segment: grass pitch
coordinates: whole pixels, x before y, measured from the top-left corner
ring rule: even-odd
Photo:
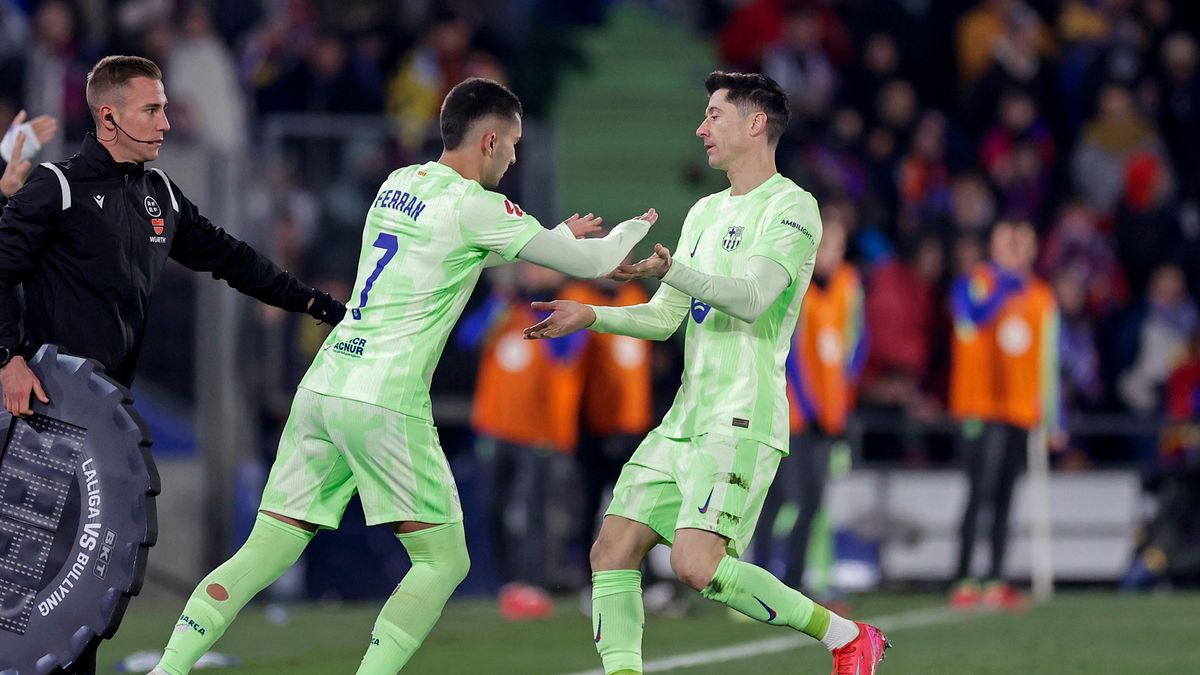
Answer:
[[[885,674],[1137,674],[1200,672],[1200,594],[1127,597],[1106,593],[1061,593],[1051,602],[1017,614],[955,613],[945,609],[941,595],[879,595],[857,599],[854,617],[880,619],[895,644],[879,671]],[[563,675],[597,671],[599,661],[590,638],[591,626],[572,601],[559,602],[554,619],[510,624],[499,616],[493,601],[464,600],[452,602],[431,636],[406,669],[405,674],[478,674]],[[731,621],[725,608],[705,603],[697,615],[679,619],[647,618],[644,649],[648,672],[671,672],[689,675],[807,673],[829,673],[830,658],[816,642],[787,630]],[[286,625],[269,624],[260,606],[248,608],[218,645],[218,651],[239,656],[243,665],[226,672],[241,674],[329,675],[355,672],[377,610],[375,605],[307,605],[295,609]],[[135,650],[161,649],[178,610],[141,608],[135,600],[118,636],[101,647],[100,672],[113,673],[113,664]]]

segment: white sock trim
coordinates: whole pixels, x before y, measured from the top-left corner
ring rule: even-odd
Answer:
[[[855,623],[830,611],[830,621],[828,629],[821,641],[830,651],[843,647],[859,636],[859,628]]]

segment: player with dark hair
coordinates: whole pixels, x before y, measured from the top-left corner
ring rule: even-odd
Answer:
[[[607,674],[633,675],[642,673],[641,642],[644,620],[639,567],[647,552],[660,542],[672,545],[671,564],[678,578],[702,594],[759,621],[804,632],[824,643],[833,653],[835,674],[871,675],[882,658],[887,640],[877,628],[840,617],[781,582],[765,569],[738,559],[749,541],[781,458],[788,453],[789,411],[784,368],[802,299],[812,276],[823,227],[815,198],[776,171],[775,150],[788,120],[787,98],[776,83],[762,75],[714,72],[706,80],[709,101],[696,135],[702,139],[709,165],[726,173],[731,188],[697,201],[686,218],[676,252],[689,251],[676,259],[659,243],[650,259],[617,268],[614,277],[625,280],[654,277],[663,282],[649,303],[624,308],[596,307],[566,300],[534,304],[534,309],[553,310],[548,318],[525,332],[530,339],[561,337],[584,328],[654,340],[666,340],[686,321],[685,364],[681,388],[660,426],[649,434],[623,469],[592,553],[594,639]]]
[[[485,265],[521,258],[574,276],[596,278],[612,271],[658,218],[654,210],[618,225],[603,239],[575,239],[575,235],[599,225],[599,218],[575,215],[552,232],[493,189],[514,162],[522,128],[522,108],[515,94],[496,82],[474,77],[450,90],[440,111],[444,150],[438,161],[396,169],[382,185],[368,210],[350,317],[331,333],[299,386],[264,493],[259,515],[248,540],[234,556],[202,580],[188,601],[155,673],[183,675],[221,636],[243,606],[296,561],[318,528],[336,528],[351,496],[359,493],[368,525],[388,524],[414,563],[380,612],[359,673],[393,675],[405,665],[436,623],[448,598],[467,574],[469,563],[457,490],[432,421],[429,385],[443,348]]]

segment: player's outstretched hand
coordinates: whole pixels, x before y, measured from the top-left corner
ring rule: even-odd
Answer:
[[[643,260],[633,264],[621,264],[609,274],[609,278],[619,281],[628,281],[652,277],[660,279],[666,274],[672,263],[671,252],[659,242],[655,247],[654,254]]]
[[[37,376],[29,369],[23,357],[15,355],[10,362],[0,369],[0,387],[3,391],[3,404],[5,409],[15,416],[27,416],[34,413],[31,407],[31,394],[36,394],[39,401],[49,404],[49,400]]]
[[[18,132],[15,138],[12,155],[12,161],[8,162],[0,179],[0,193],[6,198],[12,197],[21,187],[32,166],[31,160],[20,160],[25,141],[25,132]]]
[[[55,135],[58,129],[58,122],[56,118],[44,114],[36,117],[30,120],[30,124],[39,144],[44,145]],[[15,152],[13,156],[17,156]]]
[[[574,235],[576,239],[586,238],[587,236],[600,230],[604,219],[589,212],[586,216],[581,216],[577,213],[563,221]]]
[[[531,307],[536,311],[547,311],[552,312],[547,318],[531,327],[524,329],[524,338],[530,340],[563,337],[594,324],[596,317],[595,312],[590,306],[573,301],[565,300],[556,300],[549,302],[532,302]]]
[[[650,208],[647,212],[635,218],[636,219],[645,221],[652,225],[657,221],[658,215],[654,208]]]

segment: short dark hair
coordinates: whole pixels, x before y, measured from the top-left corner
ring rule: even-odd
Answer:
[[[113,92],[127,85],[130,80],[137,77],[144,77],[155,80],[162,80],[162,70],[151,60],[137,56],[112,55],[102,58],[87,75],[86,86],[86,99],[93,117],[98,119],[98,109]]]
[[[493,80],[475,77],[466,79],[451,89],[443,102],[440,114],[440,132],[446,150],[454,150],[462,143],[469,127],[473,122],[488,116],[510,117],[523,115],[523,108],[517,96],[505,86]]]
[[[744,115],[750,112],[764,112],[767,116],[767,141],[772,144],[776,143],[782,135],[788,124],[790,114],[787,96],[778,83],[765,75],[754,73],[738,73],[719,71],[712,71],[705,80],[705,86],[709,96],[722,88],[728,91],[727,98]]]

